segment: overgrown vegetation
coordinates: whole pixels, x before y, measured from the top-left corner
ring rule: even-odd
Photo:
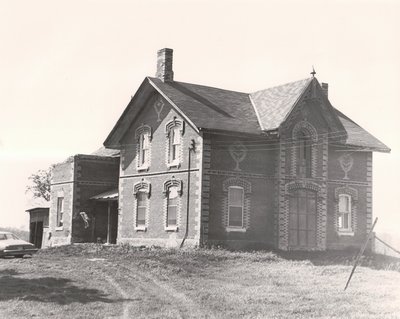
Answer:
[[[50,201],[50,188],[52,171],[54,167],[54,164],[45,170],[42,169],[33,174],[29,178],[30,184],[26,188],[26,192],[30,192],[34,198],[43,199],[46,201]]]
[[[344,293],[343,289],[353,262],[354,252],[340,253],[335,252],[317,253],[282,253],[261,251],[251,252],[229,251],[222,249],[170,249],[135,247],[126,245],[106,246],[95,244],[79,244],[41,250],[34,258],[0,260],[0,299],[0,317],[9,318],[34,317],[47,318],[82,318],[86,317],[101,318],[115,317],[132,318],[334,318],[400,318],[400,259],[367,255],[357,270],[348,289]]]

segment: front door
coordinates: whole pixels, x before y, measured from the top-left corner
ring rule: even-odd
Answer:
[[[308,249],[316,247],[316,233],[317,211],[317,199],[316,192],[309,190],[300,189],[291,192],[289,199],[289,244],[290,248],[299,249]]]

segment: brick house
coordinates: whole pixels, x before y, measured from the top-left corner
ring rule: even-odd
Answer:
[[[360,246],[372,224],[372,151],[390,152],[389,148],[331,105],[328,96],[328,85],[312,77],[249,94],[193,84],[174,81],[171,49],[163,49],[158,52],[156,77],[146,77],[105,141],[102,154],[79,155],[56,167],[53,179],[50,215],[50,228],[55,244],[86,241],[101,241],[147,245],[176,246],[182,245],[223,244],[236,247],[272,247],[284,250],[294,249],[321,250]]]

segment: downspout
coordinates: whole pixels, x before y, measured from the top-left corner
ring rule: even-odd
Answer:
[[[187,239],[189,228],[189,215],[190,209],[189,205],[190,199],[190,180],[191,160],[191,153],[192,149],[194,152],[195,148],[195,142],[193,138],[188,149],[188,168],[187,185],[188,183],[187,190],[187,203],[186,222],[185,233],[181,243],[180,246],[180,248],[182,248],[186,239]]]

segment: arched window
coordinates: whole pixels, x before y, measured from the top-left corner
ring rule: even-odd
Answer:
[[[139,167],[141,167],[145,166],[148,160],[149,154],[149,135],[146,133],[142,133],[139,138],[139,152],[138,156],[139,160]]]
[[[164,227],[166,231],[178,231],[180,220],[181,199],[182,193],[182,181],[172,176],[172,178],[164,183],[164,188],[163,192],[165,196],[164,213]]]
[[[316,176],[317,151],[318,135],[316,130],[309,122],[305,121],[299,121],[294,127],[292,131],[292,137],[293,139],[291,157],[291,175],[296,176],[302,178],[310,178]]]
[[[140,231],[146,231],[148,224],[148,219],[150,204],[150,200],[151,184],[143,179],[141,181],[134,184],[134,194],[135,198],[134,215],[134,226],[135,230]]]
[[[173,186],[172,186],[168,188],[167,203],[167,228],[175,227],[177,226],[177,222],[178,202],[178,191],[177,187]]]
[[[136,214],[136,228],[144,228],[146,225],[146,219],[148,195],[143,191],[139,191],[136,196],[137,207]]]
[[[347,194],[341,194],[339,195],[338,212],[338,230],[344,232],[351,232],[352,230],[352,215],[351,213],[352,209],[351,196]]]
[[[312,158],[311,145],[312,145],[310,136],[305,132],[303,131],[299,133],[298,142],[298,170],[297,172],[300,177],[311,177],[311,156]]]
[[[151,147],[152,131],[150,126],[144,124],[137,128],[135,136],[137,145],[136,149],[137,151],[137,170],[145,170],[149,169],[150,165],[151,157]]]
[[[228,192],[228,227],[238,227],[243,228],[244,198],[244,191],[243,187],[237,186],[230,186]]]
[[[251,194],[251,183],[241,178],[236,177],[232,177],[223,181],[222,185],[223,189],[222,211],[224,212],[222,222],[227,232],[246,232],[250,228]]]
[[[171,130],[169,138],[169,163],[172,164],[179,162],[179,157],[181,146],[181,135],[179,127],[175,127]]]
[[[182,139],[184,132],[184,125],[185,127],[184,121],[174,117],[174,119],[166,124],[167,149],[166,154],[166,163],[168,167],[179,167],[182,161]]]

